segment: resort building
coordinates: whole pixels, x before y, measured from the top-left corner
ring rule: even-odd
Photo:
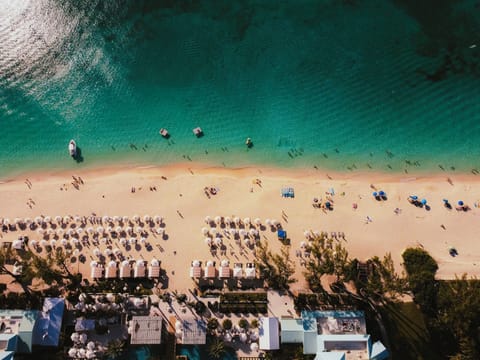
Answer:
[[[389,355],[387,350],[382,343],[378,341],[372,344],[371,338],[366,332],[365,318],[363,311],[303,311],[301,315],[301,319],[283,318],[280,320],[281,326],[281,343],[302,343],[304,354],[316,354],[315,360],[350,360],[357,359],[380,360],[387,359]]]
[[[39,315],[39,311],[35,310],[0,310],[0,359],[12,359],[15,353],[32,353],[32,340],[35,323]]]
[[[185,345],[202,345],[206,343],[206,339],[207,327],[205,321],[201,319],[197,319],[193,318],[184,318],[178,326],[181,340],[181,343]]]
[[[259,350],[276,350],[280,348],[279,339],[279,325],[278,318],[274,317],[261,317],[259,323]]]

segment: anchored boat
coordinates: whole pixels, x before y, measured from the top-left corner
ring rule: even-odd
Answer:
[[[75,158],[75,157],[77,153],[77,148],[76,143],[73,139],[71,140],[70,141],[68,147],[69,153],[71,157]]]

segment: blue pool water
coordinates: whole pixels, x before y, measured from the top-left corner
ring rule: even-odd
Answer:
[[[372,170],[389,172],[418,171],[467,171],[480,166],[480,120],[480,44],[476,45],[480,28],[480,12],[475,10],[476,1],[349,0],[341,1],[326,0],[176,1],[125,0],[121,1],[83,0],[17,0],[4,2],[0,10],[0,178],[37,168],[69,169],[120,163],[135,164],[165,164],[190,160],[234,167],[259,164],[286,167],[316,166],[345,171]],[[67,155],[67,144],[71,138],[76,139],[84,158],[82,163],[73,162]],[[195,126],[203,127],[206,136],[198,140],[191,133]],[[172,136],[169,142],[159,136],[158,129],[167,127]],[[244,144],[246,137],[252,137],[255,146],[248,150]]]
[[[184,345],[177,347],[177,355],[183,355],[187,356],[188,360],[200,360],[209,359],[208,354],[206,346],[191,345]],[[222,360],[236,360],[237,358],[235,352],[230,349],[224,353]]]

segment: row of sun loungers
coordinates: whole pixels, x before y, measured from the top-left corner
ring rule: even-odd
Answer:
[[[119,264],[115,261],[110,261],[106,266],[95,261],[91,261],[91,279],[98,279],[107,278],[105,279],[119,278],[123,279],[128,278],[142,278],[147,277],[152,279],[160,277],[160,262],[154,258],[147,268],[145,260],[137,260],[132,267],[131,261],[125,260]]]
[[[198,278],[212,279],[217,278],[217,274],[219,279],[228,279],[232,277],[237,278],[250,278],[252,279],[256,277],[256,271],[255,267],[253,263],[247,263],[245,269],[243,268],[243,264],[239,263],[235,263],[233,269],[230,266],[228,260],[222,260],[218,272],[214,261],[207,261],[205,266],[206,267],[202,268],[202,264],[199,260],[194,260],[191,265],[190,272],[190,278],[200,279]]]

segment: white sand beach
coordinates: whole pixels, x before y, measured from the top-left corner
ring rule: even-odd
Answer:
[[[439,264],[438,277],[447,279],[466,273],[472,276],[480,276],[480,244],[475,240],[479,225],[480,210],[474,205],[480,197],[480,181],[473,175],[450,176],[451,184],[445,175],[424,176],[420,177],[371,173],[359,174],[327,174],[321,170],[287,170],[260,168],[230,169],[206,167],[200,164],[193,167],[191,163],[165,167],[121,168],[58,173],[37,173],[7,180],[0,184],[0,218],[7,218],[12,222],[17,218],[34,218],[38,216],[89,216],[93,213],[99,216],[161,216],[164,220],[164,236],[149,231],[147,241],[153,245],[149,252],[142,243],[127,250],[116,239],[110,244],[99,243],[98,249],[104,253],[107,247],[117,248],[132,259],[159,259],[169,278],[168,288],[184,291],[193,285],[189,272],[192,260],[214,260],[218,271],[222,259],[230,259],[230,264],[251,262],[254,258],[251,250],[242,250],[232,238],[223,237],[226,255],[212,256],[202,233],[206,216],[217,217],[260,218],[263,224],[267,219],[279,221],[291,240],[291,254],[296,263],[296,283],[292,285],[293,290],[305,289],[299,258],[295,256],[305,238],[304,231],[343,232],[349,256],[362,260],[390,252],[400,272],[402,250],[410,246],[421,246],[433,256]],[[81,272],[90,279],[90,262],[97,259],[93,252],[96,246],[82,247],[81,253],[88,259],[85,263],[72,263],[72,270]],[[13,241],[20,235],[28,235],[31,240],[40,240],[41,236],[35,231],[17,231],[1,232],[1,241]],[[282,246],[275,233],[269,227],[258,234],[274,251]],[[314,197],[326,201],[327,195],[332,199],[333,211],[328,211],[312,207]],[[407,200],[410,194],[427,199],[430,210],[413,206]],[[378,201],[372,196],[373,188],[387,192],[388,201]],[[472,209],[466,212],[454,210],[458,200],[462,200]],[[295,198],[281,197],[281,190],[286,187],[294,189]],[[80,177],[84,183],[75,188],[72,184],[72,175]],[[448,198],[454,208],[448,211],[443,205],[443,198]],[[458,250],[458,257],[451,257],[448,250],[452,246]],[[205,188],[215,188],[216,194],[206,195]]]

